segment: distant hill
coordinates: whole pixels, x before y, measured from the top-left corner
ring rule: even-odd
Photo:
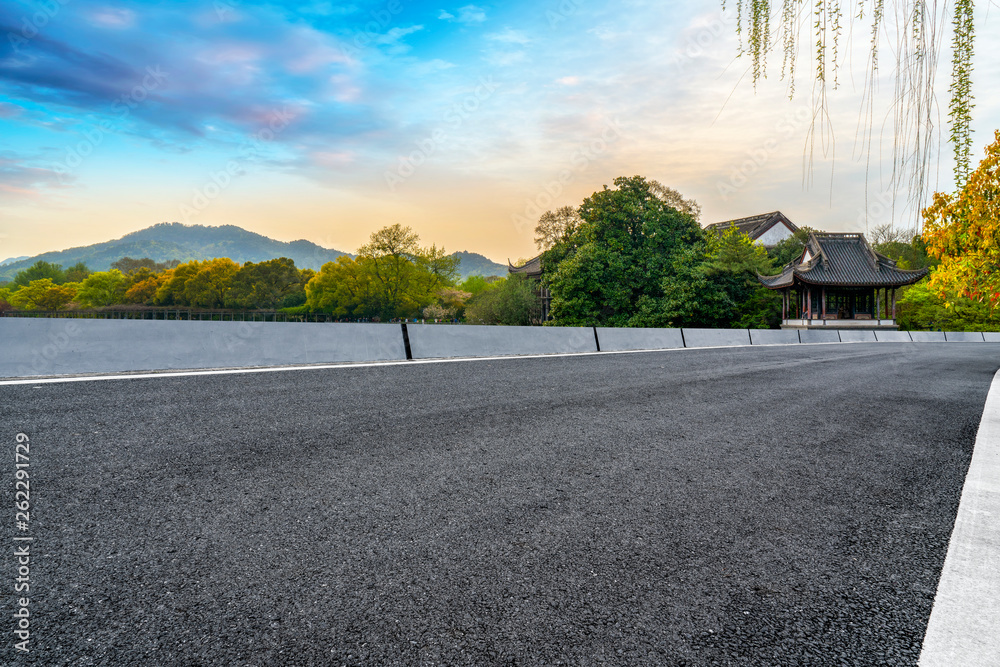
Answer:
[[[459,272],[461,281],[471,276],[507,276],[508,268],[506,265],[497,263],[480,254],[466,251],[460,251],[451,254],[460,258]]]
[[[247,261],[259,262],[280,257],[292,258],[297,267],[319,270],[322,265],[343,255],[354,256],[335,249],[328,249],[306,240],[283,242],[231,225],[218,226],[186,225],[174,222],[158,224],[126,235],[119,239],[60,251],[49,252],[31,257],[14,257],[0,262],[0,282],[12,280],[16,274],[40,260],[68,267],[83,261],[91,271],[106,271],[112,263],[124,257],[141,258],[148,257],[157,262],[164,262],[174,259],[185,261],[227,257],[241,264]],[[473,275],[487,276],[507,274],[507,267],[475,252],[460,251],[452,254],[460,258],[459,272],[462,280]]]
[[[241,264],[247,261],[259,262],[280,257],[293,258],[297,267],[318,269],[324,264],[348,253],[333,249],[328,249],[306,240],[282,242],[230,225],[219,226],[185,225],[176,222],[159,224],[126,235],[119,239],[82,247],[47,253],[14,261],[0,266],[0,281],[10,280],[20,271],[40,260],[61,265],[65,268],[83,261],[91,271],[106,271],[112,263],[126,256],[138,259],[148,257],[159,263],[175,259],[183,262],[221,257],[227,257]]]

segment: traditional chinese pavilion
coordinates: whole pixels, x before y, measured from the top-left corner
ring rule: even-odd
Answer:
[[[895,261],[874,251],[861,233],[811,233],[802,255],[784,267],[780,274],[772,276],[759,276],[760,281],[767,287],[782,292],[782,328],[811,328],[815,327],[885,329],[896,329],[896,289],[917,282],[927,274],[927,269],[907,270],[898,268]]]

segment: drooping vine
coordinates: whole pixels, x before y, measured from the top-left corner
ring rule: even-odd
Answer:
[[[952,49],[953,49],[949,112],[951,129],[950,138],[953,147],[955,164],[954,171],[957,188],[961,188],[969,176],[972,149],[971,126],[973,102],[971,74],[973,67],[974,39],[973,0],[956,0],[954,9]]]
[[[860,0],[846,19],[842,0],[782,0],[780,7],[769,0],[737,0],[737,33],[740,39],[739,55],[749,55],[753,88],[766,76],[766,60],[772,48],[782,48],[781,80],[786,83],[790,99],[796,94],[796,58],[807,29],[813,45],[813,117],[829,123],[827,84],[839,88],[838,70],[842,63],[841,38],[846,24],[867,26],[869,37],[869,58],[856,143],[863,155],[878,151],[873,133],[879,134],[881,112],[876,115],[874,99],[878,84],[880,45],[888,39],[895,57],[894,86],[891,117],[892,169],[888,189],[908,188],[910,205],[920,209],[925,201],[938,130],[935,91],[936,70],[949,12],[945,0],[901,0],[886,7],[884,0]],[[955,155],[955,177],[959,188],[969,173],[973,100],[971,75],[974,50],[973,0],[955,0],[952,15],[952,76],[949,107],[950,139]],[[771,13],[775,11],[778,34],[772,34]],[[807,144],[812,146],[815,124],[810,128]],[[831,128],[826,128],[825,136],[832,137]]]

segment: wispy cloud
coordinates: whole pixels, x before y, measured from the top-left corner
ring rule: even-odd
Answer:
[[[439,10],[438,18],[443,20],[452,21],[465,24],[476,24],[485,22],[487,18],[485,8],[470,4],[457,9],[455,14],[447,10]]]

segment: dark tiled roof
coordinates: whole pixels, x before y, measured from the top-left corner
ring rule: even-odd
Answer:
[[[536,277],[541,276],[542,271],[541,264],[541,255],[539,255],[530,259],[523,265],[519,267],[515,267],[508,262],[508,270],[509,274],[522,273],[530,277]]]
[[[917,282],[928,273],[928,269],[914,270],[897,269],[896,262],[872,250],[862,234],[812,233],[807,243],[807,248],[811,256],[807,262],[798,261],[785,266],[780,274],[773,276],[761,276],[760,281],[769,288],[777,289],[792,286],[796,281],[816,285],[872,287],[897,287]]]
[[[713,223],[705,227],[721,234],[732,225],[735,225],[740,232],[755,240],[776,224],[783,222],[794,232],[798,229],[790,220],[779,211],[756,215],[738,219]]]

